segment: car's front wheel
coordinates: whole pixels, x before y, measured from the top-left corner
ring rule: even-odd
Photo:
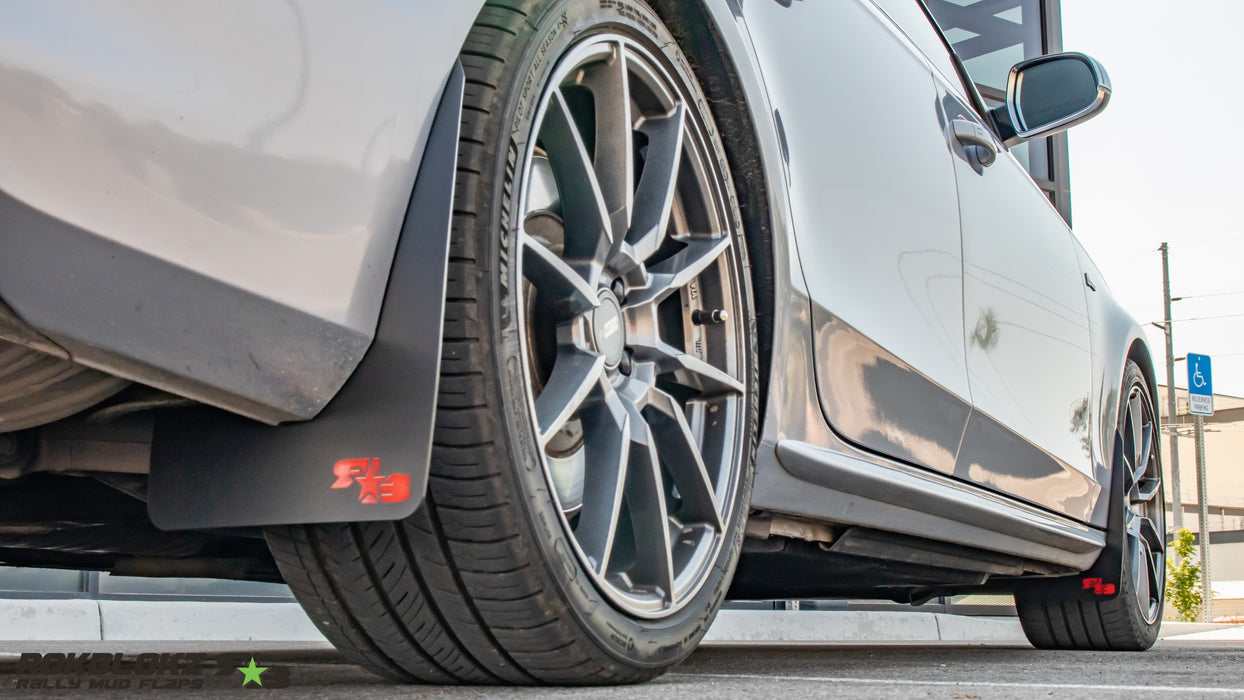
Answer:
[[[1121,447],[1113,468],[1117,478],[1123,479],[1122,502],[1111,505],[1122,508],[1125,536],[1122,551],[1122,573],[1116,597],[1104,600],[1068,600],[1057,592],[1064,589],[1035,582],[1016,591],[1016,601],[1023,630],[1033,646],[1046,649],[1146,650],[1156,642],[1163,612],[1165,580],[1165,508],[1159,452],[1156,414],[1146,378],[1136,363],[1128,359],[1125,369],[1116,434]]]
[[[738,212],[722,147],[689,64],[652,9],[634,0],[518,0],[486,6],[465,44],[466,98],[459,152],[438,410],[428,495],[408,521],[286,527],[269,531],[270,547],[294,592],[325,635],[356,662],[391,677],[428,682],[599,683],[647,680],[686,657],[706,631],[724,596],[741,544],[755,445],[757,407],[754,321]]]

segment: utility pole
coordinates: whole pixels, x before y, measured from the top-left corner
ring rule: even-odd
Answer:
[[[1174,374],[1173,329],[1171,306],[1172,302],[1170,287],[1168,248],[1167,242],[1162,242],[1160,248],[1162,257],[1164,298],[1164,321],[1163,328],[1165,336],[1167,389],[1167,424],[1170,446],[1169,451],[1171,470],[1171,482],[1173,526],[1175,531],[1183,529],[1183,508],[1179,465],[1178,436],[1175,428],[1177,406]],[[1160,533],[1163,538],[1167,538],[1167,533]]]
[[[1210,533],[1208,521],[1207,493],[1206,484],[1207,479],[1204,434],[1204,421],[1202,415],[1195,415],[1195,448],[1197,468],[1198,510],[1199,521],[1198,536],[1200,559],[1201,597],[1201,622],[1213,622],[1213,607],[1210,565]]]

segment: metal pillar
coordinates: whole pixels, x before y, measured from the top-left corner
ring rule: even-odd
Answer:
[[[1201,622],[1211,622],[1213,617],[1213,606],[1211,580],[1209,531],[1207,497],[1207,482],[1204,436],[1204,422],[1201,415],[1195,415],[1195,447],[1196,453],[1199,529],[1198,539],[1199,543],[1201,584]]]
[[[1167,388],[1167,414],[1166,427],[1169,433],[1169,452],[1171,475],[1171,494],[1173,527],[1176,532],[1183,529],[1183,509],[1179,467],[1178,438],[1175,428],[1177,407],[1174,371],[1173,332],[1168,254],[1168,244],[1164,241],[1160,247],[1162,259],[1164,298],[1164,322],[1163,327],[1165,336]],[[1160,533],[1163,538],[1167,538],[1167,533]]]

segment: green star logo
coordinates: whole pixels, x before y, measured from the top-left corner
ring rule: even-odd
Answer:
[[[253,681],[260,686],[264,685],[260,677],[262,673],[268,669],[268,667],[258,667],[252,657],[248,665],[241,667],[235,667],[244,675],[243,686],[244,687]]]

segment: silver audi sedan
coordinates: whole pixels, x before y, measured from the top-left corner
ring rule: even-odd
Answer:
[[[726,599],[862,597],[918,604],[938,595],[1013,592],[1028,639],[1039,648],[1137,650],[1153,645],[1163,610],[1165,528],[1153,364],[1142,333],[1011,149],[1093,117],[1111,97],[1105,69],[1082,53],[1047,55],[1014,65],[1002,106],[988,107],[922,0],[493,0],[323,1],[9,0],[0,13],[0,563],[287,582],[319,629],[354,661],[395,680],[432,683],[631,683],[655,677],[689,655]]]

